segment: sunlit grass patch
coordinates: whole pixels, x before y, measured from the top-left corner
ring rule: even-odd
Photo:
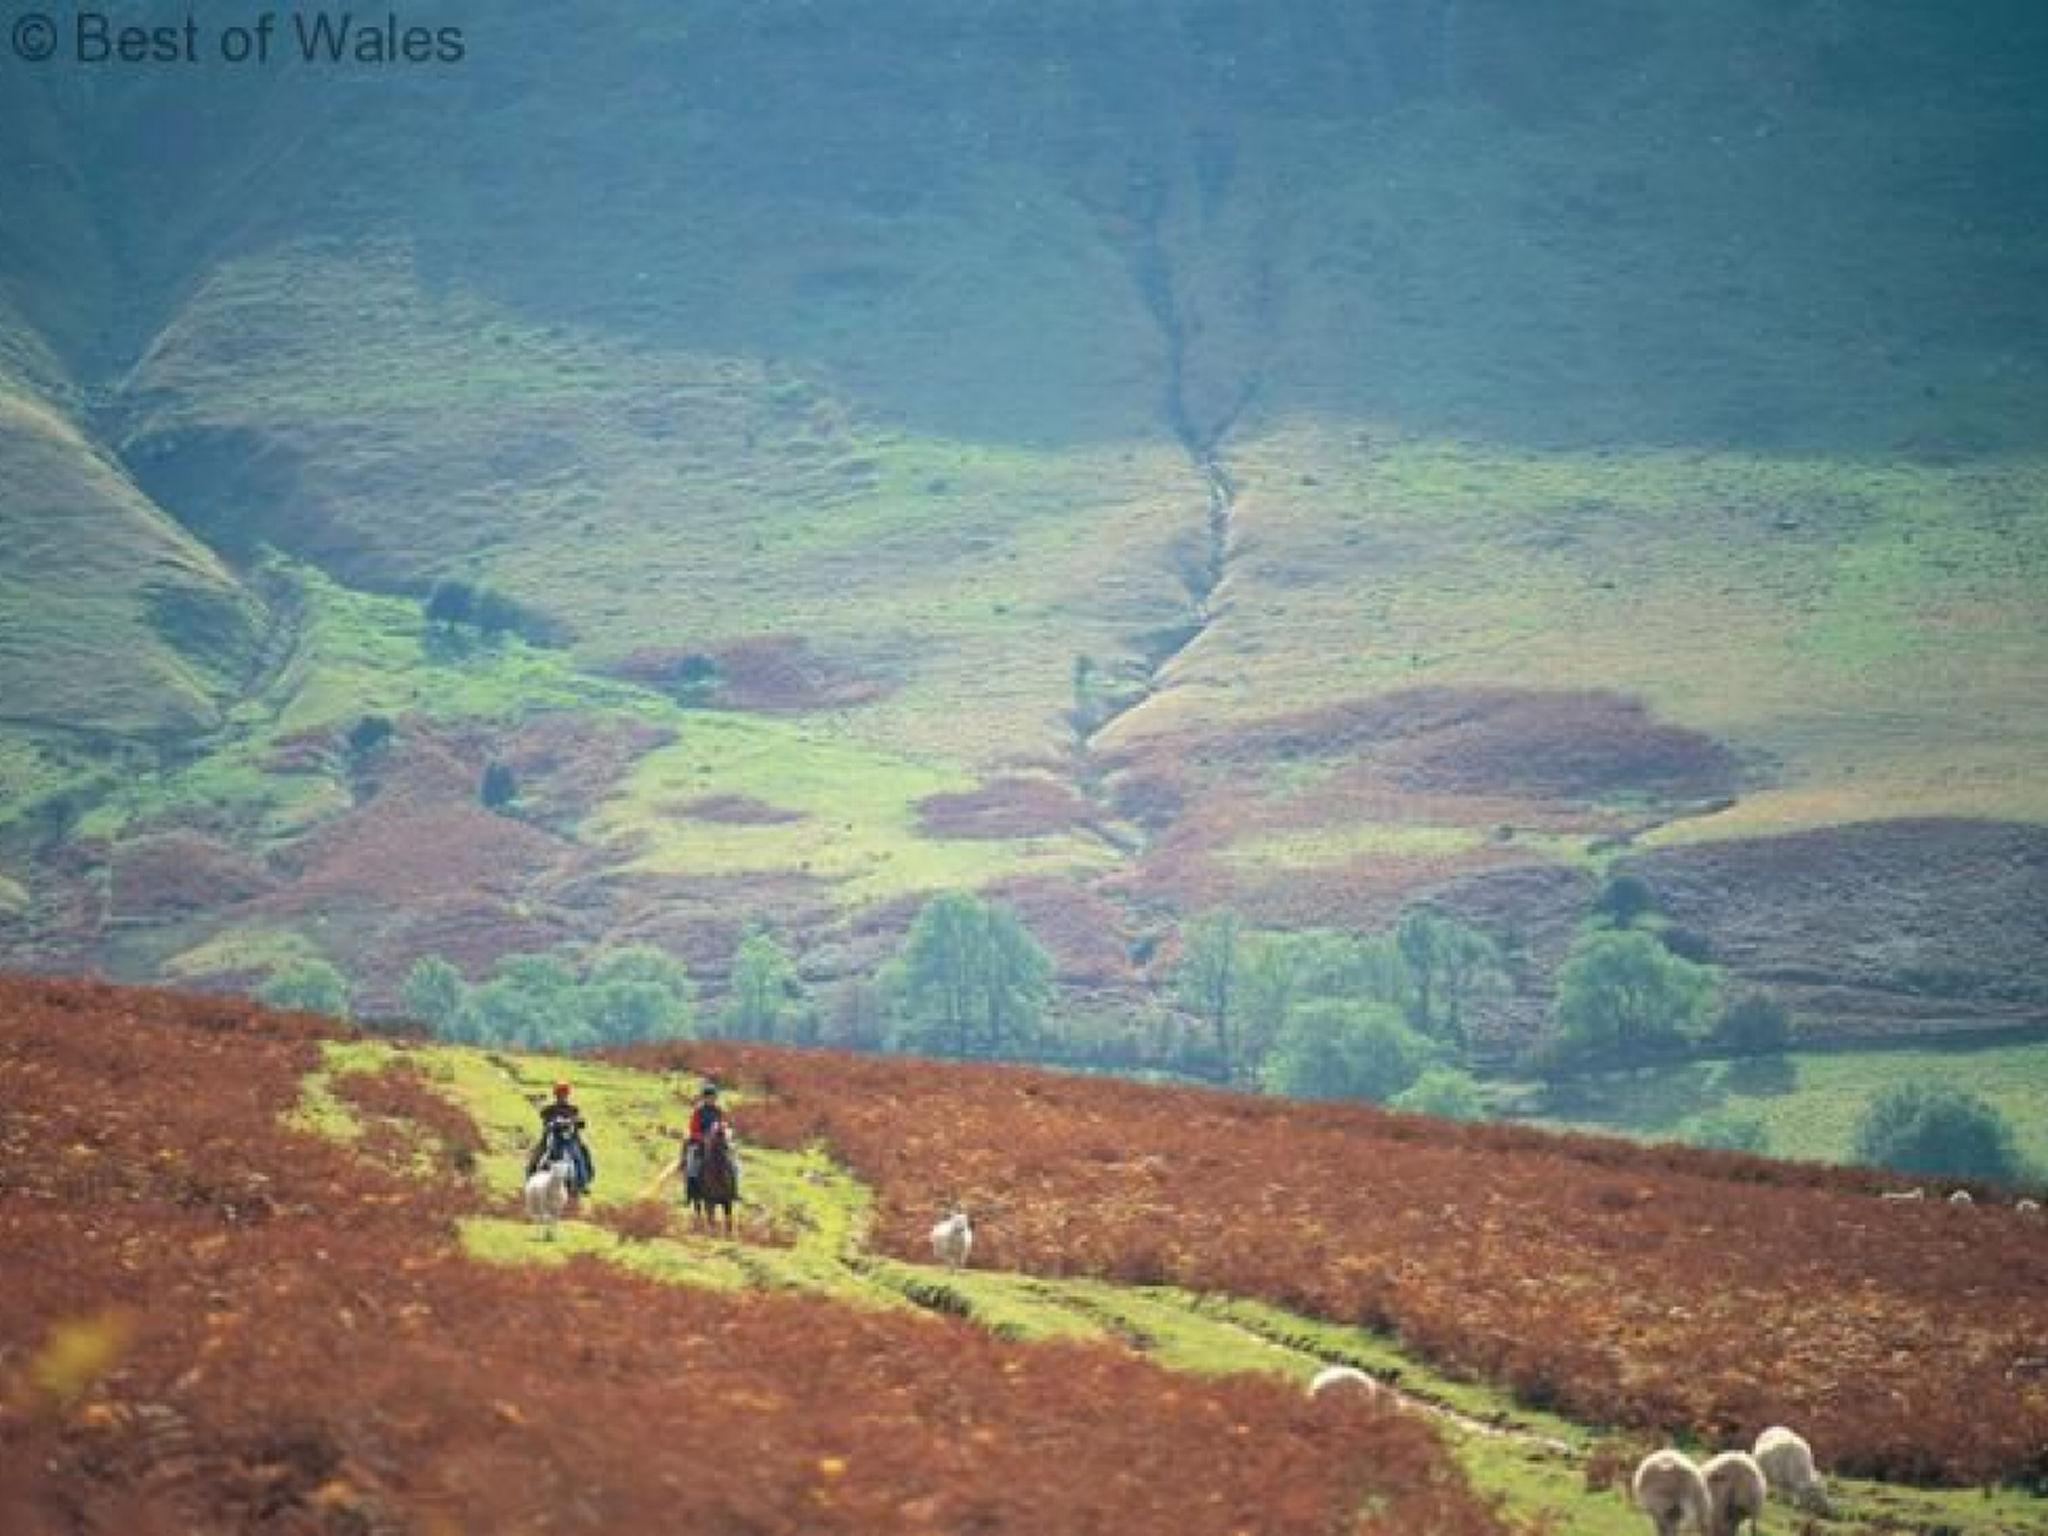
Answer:
[[[1084,869],[1105,864],[1112,856],[1097,842],[1069,834],[1025,839],[934,839],[920,835],[917,803],[929,795],[973,789],[976,780],[959,771],[868,748],[801,724],[703,713],[687,720],[680,741],[643,756],[620,793],[598,809],[585,828],[594,839],[617,840],[631,855],[629,869],[675,875],[800,873],[835,883],[843,900],[872,900],[908,892],[978,886],[1007,875]],[[790,819],[752,823],[707,821],[678,814],[694,800],[736,792],[764,802]]]

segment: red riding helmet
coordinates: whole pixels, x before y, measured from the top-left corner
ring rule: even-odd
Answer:
[[[558,1081],[553,1084],[553,1095],[559,1099],[566,1099],[571,1094],[571,1085],[565,1081]]]

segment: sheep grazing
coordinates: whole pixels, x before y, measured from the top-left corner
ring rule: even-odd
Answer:
[[[2015,1202],[2015,1210],[2022,1215],[2039,1215],[2043,1209],[2039,1201],[2031,1198],[2022,1198]]]
[[[1700,1470],[1710,1497],[1710,1520],[1707,1529],[1708,1536],[1736,1536],[1743,1524],[1749,1524],[1753,1536],[1761,1519],[1767,1496],[1768,1484],[1764,1471],[1749,1453],[1736,1451],[1719,1454],[1707,1461]]]
[[[1377,1398],[1380,1390],[1379,1383],[1365,1372],[1349,1366],[1330,1366],[1318,1371],[1309,1384],[1308,1391],[1312,1399],[1342,1388],[1345,1395],[1362,1394],[1364,1400],[1371,1401]]]
[[[1686,1525],[1708,1534],[1712,1508],[1711,1497],[1701,1469],[1688,1457],[1673,1449],[1654,1452],[1640,1463],[1630,1483],[1634,1503],[1650,1517],[1659,1536],[1676,1536]]]
[[[967,1266],[974,1235],[966,1212],[957,1211],[931,1228],[930,1238],[934,1253],[938,1260],[954,1270]]]
[[[524,1188],[525,1207],[529,1218],[541,1226],[545,1240],[554,1240],[556,1224],[562,1219],[569,1202],[570,1164],[564,1160],[549,1163],[527,1179]]]
[[[1885,1191],[1879,1197],[1887,1202],[1923,1202],[1927,1196],[1924,1188],[1916,1187],[1905,1191]]]
[[[1962,1207],[1974,1205],[1974,1199],[1967,1190],[1957,1189],[1948,1196],[1948,1202],[1951,1206]]]
[[[1816,1470],[1810,1446],[1799,1434],[1784,1426],[1772,1426],[1759,1435],[1753,1450],[1754,1459],[1763,1471],[1770,1490],[1797,1506],[1815,1514],[1826,1515],[1832,1513],[1824,1482]]]

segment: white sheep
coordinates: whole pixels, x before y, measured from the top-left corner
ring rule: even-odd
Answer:
[[[1630,1483],[1634,1503],[1651,1518],[1659,1536],[1676,1536],[1687,1524],[1702,1533],[1709,1533],[1712,1504],[1701,1469],[1684,1453],[1667,1448],[1648,1455],[1639,1465]]]
[[[524,1188],[524,1203],[529,1218],[542,1226],[544,1239],[553,1241],[556,1225],[562,1218],[569,1203],[571,1166],[567,1160],[555,1160],[527,1178]]]
[[[1811,1448],[1805,1439],[1786,1426],[1772,1426],[1759,1435],[1753,1449],[1753,1457],[1763,1471],[1770,1489],[1800,1508],[1822,1515],[1830,1514],[1831,1510],[1823,1479],[1816,1470]]]
[[[1755,1458],[1746,1452],[1724,1452],[1709,1459],[1700,1470],[1709,1493],[1712,1511],[1707,1536],[1736,1536],[1742,1525],[1748,1523],[1753,1534],[1758,1528],[1767,1498],[1768,1484],[1765,1474]]]
[[[931,1229],[930,1238],[934,1253],[939,1261],[956,1270],[967,1266],[974,1237],[968,1215],[963,1211],[956,1211]]]
[[[1927,1195],[1923,1187],[1915,1187],[1906,1191],[1887,1191],[1882,1193],[1880,1197],[1885,1202],[1923,1202]]]
[[[2015,1202],[2015,1211],[2023,1215],[2040,1215],[2042,1208],[2040,1202],[2031,1198],[2021,1198]]]
[[[1962,1207],[1974,1205],[1974,1199],[1967,1190],[1957,1189],[1948,1196],[1948,1202],[1951,1206]]]
[[[1309,1395],[1313,1398],[1342,1387],[1346,1389],[1346,1393],[1361,1392],[1367,1402],[1377,1399],[1380,1389],[1379,1383],[1367,1373],[1349,1366],[1333,1365],[1319,1370],[1312,1379],[1308,1388]]]

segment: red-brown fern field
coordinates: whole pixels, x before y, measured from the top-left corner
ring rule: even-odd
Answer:
[[[1842,1473],[1938,1484],[2048,1477],[2048,1384],[2034,1368],[2048,1337],[2048,1231],[2008,1209],[1880,1202],[1872,1174],[1501,1127],[1462,1127],[1348,1106],[1306,1105],[1033,1071],[724,1046],[681,1052],[767,1090],[747,1125],[759,1139],[824,1140],[879,1192],[879,1246],[915,1257],[935,1216],[956,1201],[978,1214],[976,1263],[1057,1275],[1081,1274],[1231,1293],[1385,1331],[1446,1370],[1510,1386],[1522,1400],[1582,1420],[1733,1442],[1776,1422],[1798,1423]]]
[[[657,1284],[582,1257],[552,1268],[482,1266],[460,1255],[453,1223],[484,1198],[448,1169],[425,1176],[289,1127],[284,1120],[331,1027],[233,1002],[66,983],[0,981],[0,1230],[10,1262],[0,1326],[0,1530],[17,1533],[598,1531],[1176,1533],[1237,1532],[1493,1533],[1509,1527],[1470,1490],[1432,1428],[1392,1410],[1313,1403],[1280,1379],[1177,1377],[1109,1346],[1005,1344],[964,1323],[783,1295],[714,1293]],[[474,1130],[425,1102],[409,1074],[396,1071],[351,1090],[372,1117],[418,1117],[449,1146],[467,1146]],[[898,1234],[921,1195],[892,1176]],[[985,1097],[1003,1078],[970,1073],[960,1091]],[[914,1083],[938,1088],[946,1074],[919,1069]]]

